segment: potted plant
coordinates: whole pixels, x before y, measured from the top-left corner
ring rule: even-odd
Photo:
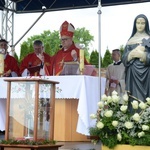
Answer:
[[[123,95],[121,100],[116,91],[114,91],[111,96],[107,96],[104,94],[101,99],[98,103],[98,109],[96,114],[91,114],[90,117],[92,119],[96,119],[96,123],[94,127],[90,127],[89,131],[90,135],[91,136],[95,136],[99,138],[100,139],[92,139],[92,142],[96,143],[100,140],[102,143],[102,145],[107,147],[108,148],[114,148],[118,145],[125,145],[123,144],[134,146],[150,146],[150,98],[147,98],[145,103],[139,100],[134,100],[134,101],[130,103],[128,99],[128,95],[127,94]],[[131,108],[128,108],[130,104]]]

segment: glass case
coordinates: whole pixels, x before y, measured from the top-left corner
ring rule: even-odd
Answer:
[[[32,139],[36,141],[36,140],[41,139],[46,139],[53,140],[54,138],[54,123],[55,101],[55,84],[58,84],[58,82],[48,80],[39,78],[5,78],[7,79],[3,79],[8,82],[7,96],[6,123],[5,140],[12,139]]]

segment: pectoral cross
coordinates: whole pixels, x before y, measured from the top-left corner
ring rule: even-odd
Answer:
[[[143,38],[142,41],[142,46],[144,46],[150,48],[150,38],[147,39]]]

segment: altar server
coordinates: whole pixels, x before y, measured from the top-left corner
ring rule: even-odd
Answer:
[[[114,62],[108,66],[106,73],[106,85],[105,94],[107,95],[111,95],[113,91],[116,91],[120,97],[121,96],[125,93],[125,69],[124,65],[121,60],[121,54],[119,49],[114,49],[112,52],[112,58]]]

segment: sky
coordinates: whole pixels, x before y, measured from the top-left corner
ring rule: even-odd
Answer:
[[[99,51],[103,57],[107,48],[107,46],[111,53],[111,51],[116,48],[120,48],[121,45],[125,45],[127,41],[131,34],[133,26],[133,22],[136,16],[140,14],[145,14],[148,18],[150,21],[150,2],[146,2],[142,3],[130,4],[123,5],[109,6],[105,7],[101,7],[101,12],[102,12],[99,16],[98,11],[98,7],[93,8],[79,9],[68,10],[58,11],[46,12],[42,17],[33,27],[26,35],[17,45],[14,50],[19,54],[20,54],[20,47],[21,43],[31,36],[43,33],[43,31],[47,30],[54,31],[58,31],[60,27],[60,26],[65,20],[71,23],[76,27],[74,28],[80,28],[85,27],[85,29],[89,30],[90,34],[94,36],[94,41],[90,46],[90,51],[95,50],[95,49]],[[23,14],[15,14],[14,19],[14,45],[21,37],[31,26],[40,15],[42,13],[25,13]],[[101,31],[100,33],[98,32]]]

